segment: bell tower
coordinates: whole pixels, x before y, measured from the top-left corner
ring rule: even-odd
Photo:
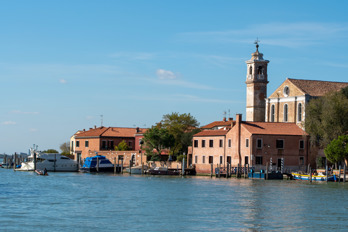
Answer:
[[[258,47],[259,49],[259,41],[257,40],[255,41],[256,47],[256,51],[252,55],[250,60],[246,61],[247,67],[247,73],[246,80],[247,90],[246,113],[246,121],[259,122],[265,122],[265,99],[267,96],[267,83],[268,85],[267,66],[269,61],[263,59],[263,54],[259,52]]]

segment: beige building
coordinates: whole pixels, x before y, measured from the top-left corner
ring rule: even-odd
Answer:
[[[269,97],[265,99],[266,105],[266,109],[265,122],[293,122],[303,127],[303,123],[305,119],[305,114],[306,106],[311,99],[321,97],[330,92],[338,91],[348,86],[348,83],[344,82],[319,81],[315,80],[307,80],[293,79],[287,78]]]

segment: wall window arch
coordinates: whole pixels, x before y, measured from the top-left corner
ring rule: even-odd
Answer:
[[[251,76],[252,72],[252,66],[250,66],[249,69],[249,73]]]
[[[287,122],[288,122],[288,106],[286,103],[284,106],[284,112],[283,110],[284,114],[284,120],[282,121]]]
[[[302,120],[302,103],[299,103],[298,105],[297,114],[297,118],[300,123]]]
[[[274,122],[275,120],[275,105],[273,105],[275,104],[271,105],[271,122]]]

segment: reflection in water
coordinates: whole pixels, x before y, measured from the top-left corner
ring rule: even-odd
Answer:
[[[207,177],[176,177],[113,175],[70,173],[51,173],[48,177],[38,176],[30,172],[14,172],[10,170],[0,169],[2,180],[0,184],[0,223],[3,230],[20,231],[47,230],[47,226],[53,231],[70,231],[74,230],[91,231],[121,230],[130,231],[280,231],[344,230],[347,225],[347,193],[348,185],[335,183],[312,183],[296,181],[273,181],[238,179],[219,179]]]

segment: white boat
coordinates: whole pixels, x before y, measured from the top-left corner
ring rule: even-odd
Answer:
[[[22,171],[35,171],[34,168],[34,154],[36,154],[36,170],[43,170],[46,168],[47,171],[67,172],[71,172],[78,171],[78,164],[76,161],[69,158],[58,153],[42,153],[37,151],[33,149],[30,149],[30,157],[29,155],[26,161],[21,163],[21,167],[15,170]]]

